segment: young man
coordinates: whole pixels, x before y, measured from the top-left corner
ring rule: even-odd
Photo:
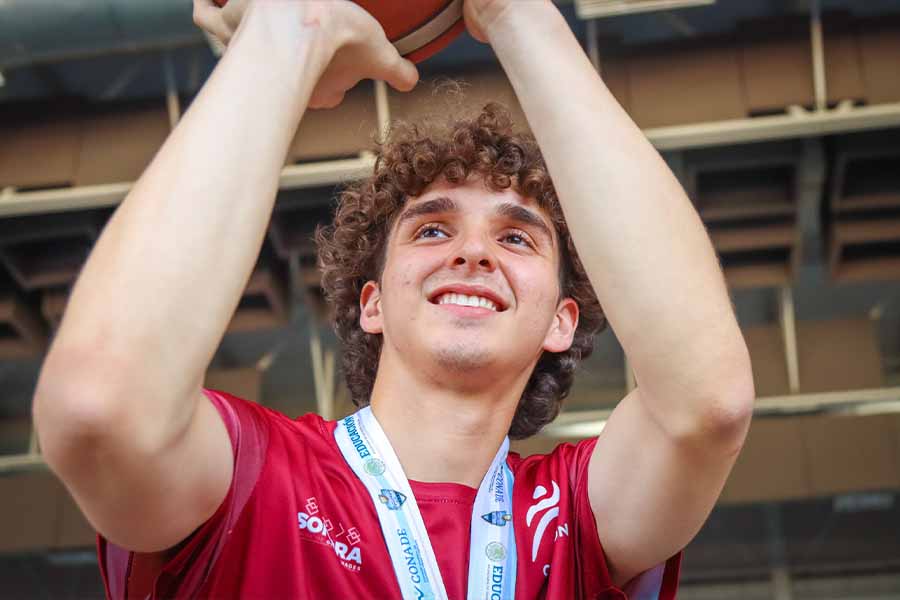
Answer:
[[[201,389],[202,376],[235,308],[265,233],[286,148],[306,107],[335,105],[361,77],[383,78],[402,91],[416,84],[416,69],[397,55],[373,20],[349,1],[234,0],[222,11],[206,0],[195,0],[196,21],[231,45],[202,92],[104,231],[79,280],[39,381],[33,410],[45,455],[100,534],[99,557],[110,597],[359,598],[673,598],[680,551],[699,530],[721,489],[746,433],[754,399],[749,362],[712,247],[695,211],[665,164],[605,88],[551,1],[466,0],[469,31],[492,45],[513,84],[544,157],[528,137],[513,134],[502,110],[489,106],[477,119],[453,123],[437,137],[413,127],[394,132],[371,179],[344,192],[334,226],[319,233],[326,290],[335,304],[353,400],[370,406],[335,424],[308,415],[295,421],[232,396]],[[507,454],[507,436],[528,436],[555,416],[580,356],[587,353],[604,314],[617,331],[640,384],[619,403],[599,438],[526,459]]]

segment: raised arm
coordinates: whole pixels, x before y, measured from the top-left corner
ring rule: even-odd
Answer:
[[[195,21],[231,39],[228,51],[187,113],[108,223],[74,288],[64,320],[44,363],[34,400],[34,417],[44,454],[95,528],[118,545],[145,552],[165,549],[180,541],[211,515],[226,495],[232,476],[232,451],[227,432],[214,407],[200,392],[204,374],[243,291],[264,238],[288,145],[309,102],[322,106],[340,103],[344,91],[364,77],[384,78],[400,89],[410,89],[418,77],[414,66],[400,58],[375,20],[351,2],[238,1],[225,13],[206,0],[195,1]]]
[[[614,579],[619,585],[682,549],[701,527],[718,496],[747,431],[754,395],[749,357],[728,296],[717,258],[699,216],[666,164],[606,88],[555,6],[548,0],[468,0],[468,21],[491,43],[511,81],[545,157],[580,256],[610,322],[632,366],[639,386],[617,406],[599,439],[590,466],[590,499]]]

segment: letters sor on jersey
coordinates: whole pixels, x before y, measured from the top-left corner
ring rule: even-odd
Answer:
[[[350,535],[346,535],[343,526],[339,526],[341,531],[335,531],[335,538],[330,535],[334,529],[326,518],[316,515],[311,515],[302,511],[297,513],[298,526],[302,537],[319,544],[330,546],[342,566],[353,572],[357,572],[361,570],[362,559],[360,546],[354,543]],[[336,538],[346,537],[346,542]]]

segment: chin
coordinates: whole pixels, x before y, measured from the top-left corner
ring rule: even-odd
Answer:
[[[434,360],[438,367],[444,370],[456,373],[471,373],[475,371],[489,369],[497,362],[491,357],[489,352],[479,348],[470,348],[463,350],[456,348],[442,348],[435,352],[434,356]]]
[[[419,349],[408,348],[416,362],[426,361],[430,363],[426,369],[449,373],[471,373],[479,371],[501,368],[500,354],[495,346],[481,336],[455,332],[455,335],[436,335],[420,341]]]

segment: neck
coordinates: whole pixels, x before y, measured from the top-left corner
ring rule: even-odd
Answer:
[[[478,488],[508,431],[524,385],[508,381],[476,391],[455,389],[437,385],[435,381],[413,376],[408,370],[388,368],[383,355],[371,398],[372,411],[391,443],[408,479],[426,482],[446,482],[459,483]]]

